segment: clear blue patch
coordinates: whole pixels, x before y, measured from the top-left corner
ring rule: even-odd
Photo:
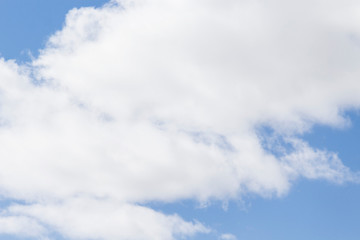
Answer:
[[[49,36],[62,28],[66,14],[70,9],[89,6],[93,6],[98,7],[109,1],[105,0],[30,0],[0,0],[0,56],[1,56],[7,59],[15,59],[19,62],[25,62],[30,60],[29,51],[35,58],[38,54],[38,50],[43,48]]]
[[[154,209],[167,214],[178,214],[186,220],[189,221],[196,219],[215,230],[208,235],[200,235],[193,238],[194,239],[204,240],[217,239],[222,233],[230,233],[236,235],[239,240],[243,239],[250,240],[268,239],[285,240],[302,240],[306,239],[313,240],[337,240],[341,239],[352,240],[358,240],[360,235],[360,230],[359,226],[360,218],[360,189],[359,185],[349,184],[341,186],[336,186],[323,181],[314,181],[302,180],[295,185],[293,189],[288,195],[281,198],[266,199],[259,197],[245,197],[244,202],[230,202],[226,211],[224,210],[221,203],[217,203],[204,208],[198,208],[199,204],[193,201],[185,201],[169,204],[153,203],[148,205]]]
[[[352,124],[344,129],[331,128],[331,127],[319,125],[315,126],[310,133],[304,135],[303,138],[306,141],[314,148],[323,149],[337,153],[339,157],[343,162],[347,166],[354,171],[360,171],[360,112],[356,111],[346,112],[345,116],[350,119]]]
[[[309,180],[304,179],[296,181],[289,194],[280,198],[265,199],[254,195],[244,196],[243,200],[229,202],[227,210],[223,209],[221,201],[201,209],[196,201],[182,201],[168,204],[164,203],[152,203],[148,205],[154,209],[169,214],[178,214],[189,222],[196,219],[216,231],[208,235],[201,235],[193,238],[202,240],[217,239],[223,233],[230,233],[236,235],[238,239],[254,240],[265,239],[288,240],[336,240],[340,239],[353,240],[358,240],[360,235],[360,185],[349,183],[341,185],[335,185],[323,180]],[[339,129],[317,125],[308,133],[300,137],[315,148],[336,152],[343,162],[354,171],[360,170],[360,116],[358,112],[349,112],[345,114],[352,121],[352,125],[344,129]],[[277,156],[292,150],[292,146],[279,136],[269,127],[260,127],[257,134],[261,138],[264,149]]]

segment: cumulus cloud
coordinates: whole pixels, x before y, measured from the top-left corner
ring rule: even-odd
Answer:
[[[15,236],[26,237],[31,236],[29,237],[34,237],[40,239],[46,239],[42,237],[46,232],[45,228],[41,226],[38,222],[30,218],[25,217],[21,216],[3,216],[1,217],[0,218],[0,234],[15,235]]]
[[[4,198],[23,200],[26,204],[9,206],[1,221],[16,222],[0,232],[17,233],[16,226],[36,224],[39,233],[46,238],[48,232],[54,231],[70,239],[174,239],[211,231],[205,225],[193,220],[184,220],[176,215],[168,216],[143,206],[148,201],[172,202],[182,199],[194,199],[201,201],[236,199],[249,192],[264,196],[285,195],[296,178],[324,179],[334,182],[359,181],[359,176],[344,165],[335,153],[314,149],[301,139],[301,134],[309,130],[313,124],[324,124],[337,127],[345,126],[344,110],[358,108],[360,103],[359,64],[360,58],[359,29],[360,4],[355,1],[295,1],[226,1],[122,0],[112,1],[101,8],[87,8],[73,9],[68,13],[64,27],[52,36],[38,58],[25,67],[7,59],[0,61],[0,172],[0,191]],[[273,130],[276,141],[261,132],[262,126]]]
[[[209,232],[209,230],[199,223],[184,222],[181,218],[176,215],[170,216],[163,215],[148,208],[126,203],[119,203],[112,201],[78,198],[72,200],[60,203],[40,203],[25,206],[19,205],[15,205],[9,208],[10,213],[36,219],[42,224],[46,225],[62,233],[68,239],[149,239],[174,239],[174,237],[185,237],[193,234],[197,232]]]

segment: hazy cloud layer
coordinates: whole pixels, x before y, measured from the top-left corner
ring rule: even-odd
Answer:
[[[309,130],[313,124],[325,124],[341,128],[348,123],[342,114],[344,110],[358,108],[360,103],[359,65],[360,61],[360,4],[355,1],[268,1],[202,0],[196,1],[154,0],[112,1],[100,9],[88,8],[74,9],[69,12],[63,29],[52,36],[38,58],[26,66],[19,66],[13,61],[0,60],[0,190],[3,197],[27,202],[10,206],[0,214],[0,233],[25,235],[45,238],[56,232],[70,239],[173,239],[211,231],[196,220],[186,221],[175,215],[169,216],[140,205],[150,201],[174,201],[182,199],[195,199],[202,202],[241,198],[242,194],[253,193],[263,196],[285,195],[296,178],[323,179],[338,183],[349,181],[358,182],[360,176],[344,166],[336,154],[313,148],[301,139],[301,133]],[[232,234],[222,234],[220,239],[236,239]],[[271,129],[271,134],[264,133],[263,127]]]

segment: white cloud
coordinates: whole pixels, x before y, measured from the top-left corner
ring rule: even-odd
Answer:
[[[10,217],[15,216],[30,218],[50,231],[56,231],[70,238],[131,239],[172,239],[178,235],[188,235],[209,231],[199,223],[186,221],[177,216],[169,216],[138,205],[150,201],[175,201],[181,199],[196,199],[204,202],[212,199],[229,200],[241,197],[243,193],[252,192],[263,196],[282,195],[286,193],[294,180],[300,177],[329,180],[335,182],[358,181],[359,177],[344,166],[335,154],[314,149],[300,139],[301,134],[316,123],[340,127],[347,123],[341,114],[345,109],[358,108],[360,103],[359,65],[360,57],[358,21],[360,4],[354,1],[301,1],[289,3],[281,0],[262,2],[225,0],[216,1],[135,0],[109,4],[100,9],[88,8],[75,9],[69,12],[64,28],[51,37],[47,46],[30,66],[18,66],[12,61],[0,60],[0,157],[2,161],[0,190],[4,197],[28,201],[28,205],[17,205],[9,208]],[[272,128],[278,137],[292,146],[279,156],[271,153],[278,145],[271,143],[265,149],[262,134],[258,130],[262,125]]]
[[[44,227],[43,227],[33,219],[21,216],[4,216],[0,217],[0,234],[4,234],[22,236],[28,236],[35,237],[39,239],[45,239],[42,237],[46,232],[46,231]]]
[[[289,174],[295,176],[293,177],[302,176],[311,179],[322,178],[336,183],[351,182],[359,182],[359,173],[352,173],[349,168],[344,166],[341,161],[335,153],[327,152],[323,150],[312,149],[307,143],[302,142],[298,140],[292,140],[292,143],[296,150],[289,154],[284,156],[281,160],[283,161],[285,168],[289,169]]]
[[[232,234],[226,233],[228,234],[222,234],[220,237],[221,240],[237,240],[236,236]]]
[[[67,200],[63,203],[37,204],[24,206],[20,205],[11,206],[8,212],[19,215],[24,215],[28,217],[33,218],[55,230],[60,232],[68,239],[170,239],[174,239],[174,237],[185,237],[198,232],[208,232],[209,230],[199,223],[194,223],[184,222],[178,215],[168,216],[163,215],[148,208],[130,204],[115,202],[107,200],[98,200],[81,198]]]

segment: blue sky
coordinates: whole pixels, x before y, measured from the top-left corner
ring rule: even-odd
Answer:
[[[360,198],[359,185],[352,184],[337,185],[322,181],[302,180],[296,182],[289,194],[280,198],[265,199],[257,196],[247,196],[244,201],[230,202],[227,211],[223,209],[221,203],[203,209],[193,202],[183,202],[179,204],[164,205],[160,204],[154,206],[168,213],[177,212],[190,219],[194,217],[211,225],[224,232],[232,232],[240,239],[254,240],[259,239],[318,239],[357,239],[360,233],[358,225],[360,211],[359,204]],[[337,129],[321,126],[315,126],[311,132],[304,137],[314,146],[321,149],[325,148],[337,152],[345,164],[355,170],[359,170],[360,147],[357,139],[359,135],[360,123],[358,114],[348,113],[352,121],[352,126],[345,129]],[[216,236],[204,236],[194,239],[214,239]]]
[[[37,56],[38,54],[38,50],[44,46],[49,36],[61,28],[64,23],[66,13],[71,9],[77,7],[96,6],[100,6],[108,1],[76,0],[78,1],[63,1],[57,0],[49,2],[50,1],[39,0],[29,1],[23,0],[15,1],[5,0],[0,2],[0,27],[2,32],[1,37],[1,55],[6,58],[15,59],[19,61],[24,61],[29,60],[28,52],[30,51],[32,55]]]
[[[189,32],[182,33],[183,27],[176,19],[169,20],[169,25],[158,22],[157,16],[161,19],[165,7],[156,5],[148,7],[127,6],[130,10],[124,13],[102,12],[95,16],[81,15],[88,23],[91,29],[95,29],[96,40],[83,40],[82,37],[73,37],[83,30],[82,25],[74,30],[75,35],[69,34],[65,31],[57,40],[55,47],[45,47],[50,36],[64,27],[65,16],[70,9],[90,6],[101,7],[106,1],[77,0],[60,1],[61,0],[45,1],[45,0],[34,0],[34,1],[18,0],[0,0],[0,54],[6,60],[15,59],[18,64],[33,64],[31,69],[45,79],[55,79],[60,85],[70,90],[59,95],[51,104],[32,109],[31,107],[38,105],[29,105],[35,117],[15,104],[14,111],[4,110],[2,118],[14,122],[14,131],[4,132],[4,139],[0,142],[11,142],[6,146],[12,149],[11,141],[20,135],[21,139],[33,139],[44,147],[39,155],[27,142],[17,144],[20,150],[24,147],[24,155],[18,155],[9,150],[8,160],[4,163],[4,171],[14,171],[15,176],[25,173],[19,169],[24,159],[41,167],[28,170],[34,174],[29,176],[45,173],[40,171],[42,164],[56,166],[48,169],[57,176],[57,168],[60,176],[64,172],[64,176],[69,176],[69,183],[63,185],[56,185],[58,182],[49,180],[54,185],[42,185],[34,180],[33,185],[13,184],[11,182],[26,181],[26,176],[20,180],[0,171],[2,178],[12,179],[0,186],[3,200],[1,205],[3,209],[2,217],[24,216],[37,224],[50,227],[46,231],[51,232],[47,236],[52,239],[91,239],[91,235],[100,239],[136,239],[138,236],[130,231],[129,235],[123,235],[112,228],[108,231],[106,226],[98,231],[85,229],[91,225],[83,225],[85,230],[77,232],[68,228],[77,228],[89,216],[74,211],[72,197],[76,203],[78,197],[85,196],[84,205],[89,206],[90,211],[103,204],[99,209],[106,209],[118,205],[116,201],[123,201],[135,206],[144,206],[166,217],[176,214],[181,217],[181,225],[184,222],[193,224],[188,229],[196,229],[197,222],[210,231],[192,230],[198,234],[182,232],[186,239],[238,239],[238,240],[276,239],[276,240],[295,239],[336,240],[338,239],[359,240],[360,230],[358,226],[360,211],[360,187],[357,180],[350,176],[360,171],[360,144],[358,140],[360,135],[360,116],[357,109],[359,106],[356,94],[350,91],[360,84],[356,82],[335,80],[334,86],[340,86],[339,89],[345,88],[347,83],[350,86],[338,95],[350,96],[345,105],[342,98],[329,97],[337,94],[315,95],[313,102],[304,104],[312,97],[311,93],[305,95],[295,106],[282,106],[277,100],[273,100],[273,92],[265,92],[264,103],[274,101],[274,105],[260,107],[255,104],[247,109],[247,104],[241,104],[241,101],[246,101],[250,99],[229,98],[229,101],[224,100],[223,107],[216,108],[216,102],[218,99],[216,94],[211,95],[213,90],[209,87],[209,92],[206,92],[207,86],[200,80],[198,85],[182,85],[175,81],[169,88],[160,78],[180,79],[185,76],[190,78],[194,76],[206,79],[208,68],[219,69],[211,74],[215,82],[218,73],[226,78],[243,79],[248,77],[253,79],[250,82],[263,78],[263,75],[257,72],[267,72],[265,80],[275,83],[271,85],[282,86],[294,80],[288,77],[291,71],[277,72],[280,71],[276,65],[264,67],[263,63],[251,65],[247,69],[258,67],[256,73],[230,68],[230,74],[227,73],[228,66],[222,66],[222,61],[228,61],[229,66],[235,61],[244,61],[235,54],[245,54],[249,59],[258,62],[256,48],[252,49],[249,43],[241,43],[236,33],[233,37],[238,40],[226,42],[228,32],[222,31],[223,27],[213,30],[225,35],[224,38],[220,37],[209,44],[219,44],[221,46],[219,52],[214,52],[215,61],[200,49],[198,53],[199,46],[208,44],[204,41],[198,44],[194,37],[183,38],[190,43],[178,51],[171,48],[182,41],[176,42]],[[294,172],[284,174],[284,176],[278,176],[276,171],[250,175],[248,180],[239,183],[245,190],[233,189],[228,186],[233,180],[227,179],[222,184],[223,175],[218,176],[214,172],[204,173],[204,184],[201,180],[199,184],[196,176],[202,176],[201,169],[194,178],[195,191],[190,180],[189,185],[181,185],[184,180],[181,178],[179,192],[172,192],[168,186],[160,183],[168,181],[176,188],[178,183],[170,177],[152,181],[152,179],[156,179],[157,171],[165,176],[178,173],[171,167],[173,165],[179,168],[179,176],[193,178],[186,172],[197,168],[190,165],[176,165],[175,162],[156,162],[158,158],[172,156],[173,151],[179,155],[174,161],[181,161],[186,158],[196,161],[198,159],[226,158],[237,154],[228,149],[217,149],[219,141],[225,141],[235,147],[234,148],[247,153],[238,157],[249,156],[249,163],[243,166],[250,166],[245,172],[252,172],[252,162],[260,161],[261,164],[269,163],[257,160],[256,149],[261,152],[263,149],[258,149],[256,143],[261,142],[261,137],[254,137],[255,127],[247,127],[257,121],[257,124],[269,125],[281,138],[290,138],[307,144],[312,149],[299,148],[295,143],[292,148],[299,152],[320,150],[328,153],[336,153],[341,161],[352,173],[344,173],[346,176],[340,175],[343,174],[340,166],[340,170],[331,165],[329,169],[337,173],[339,170],[340,182],[337,182],[336,176],[322,174],[314,175],[303,173],[301,171],[306,171],[301,166],[298,170],[290,155],[285,154],[283,158],[275,159],[274,168],[281,168],[284,160]],[[357,55],[349,50],[343,54],[329,52],[328,55],[321,51],[315,53],[313,57],[305,57],[293,49],[294,45],[302,47],[302,43],[280,44],[281,48],[284,44],[284,55],[289,55],[288,60],[295,63],[287,67],[295,72],[304,70],[306,73],[293,83],[310,90],[319,86],[310,81],[303,83],[301,77],[308,78],[309,75],[315,79],[320,76],[325,78],[333,74],[333,68],[339,69],[336,73],[341,77],[347,77],[342,71],[352,71],[355,77],[357,73],[347,59],[355,59],[355,66],[358,60]],[[145,162],[139,161],[138,165],[126,167],[126,163],[121,163],[121,169],[129,169],[134,176],[139,176],[136,173],[138,171],[146,175],[153,176],[143,181],[142,177],[132,177],[116,180],[116,175],[126,175],[126,171],[120,171],[111,177],[117,184],[111,185],[107,193],[108,175],[113,173],[100,170],[104,164],[115,164],[106,158],[115,156],[125,157],[132,156],[129,149],[139,149],[139,154],[127,161],[135,161],[143,158]],[[159,109],[161,110],[148,113],[152,110],[142,112],[142,109],[156,109],[158,101],[152,101],[158,95],[162,102],[166,102],[168,96],[165,94],[163,99],[163,90],[171,93],[173,86],[177,89],[168,100],[171,102],[178,97],[185,102],[199,100],[202,104],[203,98],[192,96],[193,92],[202,94],[204,90],[208,103],[193,108],[186,104],[184,106],[175,101],[169,108],[163,107],[161,103]],[[42,230],[33,235],[27,231],[8,230],[0,226],[0,239],[45,239]],[[205,20],[214,12],[221,11],[219,6],[203,6],[209,13],[200,13],[202,18],[197,18],[191,15],[189,19],[194,21],[195,31],[199,25],[201,34],[206,40],[212,33],[204,27]],[[56,210],[51,210],[50,205],[59,207],[56,203],[64,202],[59,208],[68,211],[66,216],[78,216],[80,220],[69,225],[61,225],[61,215],[56,217],[57,220],[49,219],[46,211],[56,214]],[[259,27],[254,23],[254,31],[251,24],[249,29],[237,28],[237,22],[226,21],[227,14],[216,16],[224,19],[222,24],[229,24],[228,29],[235,29],[234,31],[249,31],[247,34],[251,36]],[[194,61],[195,70],[182,62],[176,62],[174,59],[182,59],[189,49],[199,55],[190,55],[189,58],[184,57],[186,63]],[[246,48],[240,50],[241,53],[228,51],[226,44],[248,44]],[[343,43],[346,49],[352,49],[348,41],[328,42],[327,45],[335,44],[331,49],[337,49],[338,44],[340,50]],[[96,185],[97,182],[105,183],[89,191],[86,184],[79,180],[89,177],[89,182]],[[219,83],[216,88],[225,92],[218,93],[221,96],[232,94],[231,89]],[[149,87],[160,83],[159,88],[153,87],[154,96],[138,86],[144,84]],[[324,67],[321,63],[323,55],[331,59],[333,55],[338,58]],[[99,125],[96,121],[106,114],[112,123],[110,127],[102,122]],[[122,189],[123,185],[118,182],[125,181],[129,183],[128,189],[136,189],[141,182],[143,185],[134,193],[126,188]],[[25,132],[23,136],[16,131],[17,115],[26,123],[20,122],[19,129]],[[314,61],[321,71],[318,72],[307,66],[307,62]],[[118,98],[113,96],[121,95],[122,88],[130,92],[130,97]],[[154,119],[162,124],[157,125],[156,128],[141,122],[150,120],[154,122]],[[152,49],[158,50],[159,46],[171,46],[154,56]],[[38,208],[26,210],[27,205],[45,206],[47,210],[39,210]],[[42,129],[43,124],[39,119],[43,116],[52,123]],[[46,138],[60,138],[54,145],[47,145]],[[24,98],[37,93],[36,90],[24,90]],[[0,100],[0,104],[12,106],[12,101],[5,98]],[[235,111],[239,112],[239,115],[229,106],[229,111],[227,112],[227,104],[232,102],[238,106]],[[114,216],[113,220],[105,214],[104,220],[116,222],[121,216]],[[97,25],[94,22],[99,22],[108,31],[97,30]],[[194,6],[176,6],[186,9],[200,10]],[[326,82],[323,86],[320,79],[319,93],[328,86]],[[123,109],[135,110],[129,118]],[[134,122],[128,123],[127,120],[117,120],[125,115]],[[284,82],[277,82],[277,76],[286,76]],[[194,141],[194,135],[187,133],[195,132],[202,136]],[[259,33],[254,34],[252,43],[257,43]],[[61,119],[52,124],[53,115],[48,115],[58,111],[54,119]],[[214,187],[208,184],[207,179],[215,179]],[[179,54],[177,57],[167,56],[168,51]],[[97,69],[87,75],[83,69]],[[118,79],[131,79],[133,82],[123,83]],[[15,203],[21,206],[15,209],[7,208]],[[34,103],[44,102],[42,94]],[[11,161],[21,164],[18,167],[12,168]],[[10,226],[6,219],[0,219],[0,223]],[[167,240],[169,235],[162,235],[159,233],[160,239]],[[319,33],[318,39],[328,35],[329,29],[322,35]],[[247,183],[253,181],[260,186],[260,190],[255,186]],[[270,156],[265,153],[258,158],[267,159]],[[107,62],[115,65],[101,69]],[[163,68],[157,66],[165,66],[171,70],[160,72]],[[278,32],[274,26],[274,35],[271,34],[268,37],[277,36]],[[45,49],[45,53],[39,57],[39,49]],[[82,23],[74,17],[69,22]],[[261,79],[259,85],[259,89],[266,85]],[[279,95],[292,91],[287,89],[279,92]],[[320,158],[317,154],[312,167],[316,168],[316,159]],[[66,105],[62,99],[69,99],[70,105]],[[138,99],[146,98],[148,102],[144,104]],[[145,161],[156,161],[155,167]],[[167,142],[180,142],[172,147]],[[317,45],[307,45],[304,48],[311,49]],[[36,159],[46,155],[44,162]],[[29,57],[29,51],[35,58],[34,62]],[[44,72],[37,72],[37,67],[45,69]],[[192,144],[202,152],[192,150]],[[294,157],[294,161],[302,161],[301,157]],[[1,85],[0,88],[6,88],[8,81]],[[159,14],[150,14],[149,11],[159,11]],[[297,41],[285,34],[289,41]],[[183,12],[174,12],[178,18]],[[89,174],[80,175],[89,168]],[[66,56],[73,54],[74,58],[67,59]],[[89,176],[96,176],[94,183]],[[225,3],[223,11],[229,11]],[[339,29],[333,31],[342,36]],[[343,106],[351,106],[343,112]],[[67,182],[66,178],[59,178],[62,182]],[[174,24],[176,31],[169,30]],[[268,176],[263,182],[261,175]],[[253,116],[247,120],[243,115]],[[77,82],[77,77],[86,80]],[[150,173],[142,168],[151,168]],[[71,62],[74,66],[67,66],[66,63]],[[113,235],[102,234],[113,231]],[[281,66],[282,57],[277,60]],[[80,110],[71,109],[76,105]],[[249,9],[257,11],[257,6]],[[60,51],[55,56],[52,51]],[[331,113],[338,111],[337,117]],[[28,225],[15,225],[29,228]],[[38,181],[43,182],[48,180],[45,178]],[[326,159],[325,168],[330,160]],[[125,126],[126,130],[116,126]],[[222,140],[219,140],[216,136],[222,136]],[[90,151],[91,158],[85,152]],[[187,155],[186,151],[195,151]],[[94,199],[88,199],[88,196],[94,196]],[[309,128],[302,128],[308,123]],[[94,142],[87,140],[94,137]],[[69,185],[74,184],[74,191]],[[158,191],[157,186],[165,192]],[[186,146],[178,149],[175,146]],[[184,173],[180,169],[182,166],[185,170]],[[85,56],[84,52],[92,52]],[[193,72],[185,72],[191,68]],[[269,146],[275,149],[277,146],[274,145]],[[254,152],[246,150],[254,148]],[[61,190],[57,195],[57,187]],[[153,217],[155,223],[158,216]],[[350,31],[345,26],[344,31]],[[124,59],[118,56],[124,54]],[[144,76],[138,72],[144,71]],[[154,158],[150,152],[155,152]],[[127,17],[120,17],[122,13]],[[292,17],[285,15],[285,19]],[[355,26],[354,33],[359,26]],[[162,63],[162,56],[166,60]],[[178,66],[185,66],[184,70]],[[229,80],[228,84],[235,84]],[[279,103],[279,107],[272,107]],[[227,119],[234,118],[234,122]],[[58,133],[56,129],[63,129]],[[124,145],[123,141],[130,141]],[[137,222],[139,219],[129,220]],[[58,64],[56,61],[65,61]],[[217,99],[214,103],[211,98]],[[225,117],[216,117],[223,114]],[[34,153],[34,156],[25,153]],[[102,202],[101,199],[110,199]],[[334,1],[334,4],[342,4]],[[136,12],[138,7],[140,14]],[[141,25],[147,22],[149,25]],[[160,26],[158,31],[156,24]],[[150,36],[149,32],[155,32]],[[120,105],[124,102],[128,105]],[[246,147],[242,150],[242,144]],[[59,162],[65,162],[63,166]],[[272,169],[272,165],[266,168]],[[279,178],[279,181],[271,181]],[[247,49],[251,48],[250,54]],[[292,140],[287,143],[293,144]],[[138,79],[146,78],[144,81]],[[276,86],[274,92],[278,91]],[[203,109],[214,109],[209,111]],[[48,95],[44,95],[45,100]],[[264,119],[268,122],[264,124]],[[120,229],[125,227],[120,225]]]

